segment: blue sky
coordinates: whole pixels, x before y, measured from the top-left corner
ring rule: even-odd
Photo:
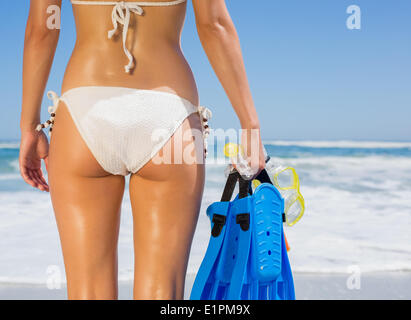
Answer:
[[[239,34],[250,84],[261,122],[263,138],[267,140],[281,139],[332,140],[411,140],[411,0],[378,1],[370,0],[263,0],[256,1],[227,0],[227,4]],[[0,1],[1,36],[3,45],[0,51],[0,89],[1,95],[0,114],[2,122],[0,133],[0,140],[19,138],[19,116],[21,101],[21,80],[22,58],[25,22],[28,14],[29,0]],[[213,109],[212,127],[239,128],[239,123],[223,90],[209,64],[196,34],[192,5],[190,0],[182,42],[183,50],[193,70],[199,90],[201,103]],[[59,92],[65,68],[75,41],[75,32],[69,0],[63,0],[62,34],[47,89]],[[353,4],[358,5],[362,12],[361,30],[350,30],[346,27],[347,7]],[[46,119],[48,102],[45,97],[42,110],[42,120]]]

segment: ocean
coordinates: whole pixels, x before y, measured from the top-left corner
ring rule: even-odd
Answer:
[[[302,141],[265,141],[265,146],[269,155],[281,164],[295,167],[300,178],[301,190],[306,202],[306,213],[296,226],[284,228],[291,248],[289,255],[294,272],[325,273],[350,273],[354,269],[363,272],[390,271],[411,271],[411,142]],[[0,283],[45,284],[51,275],[64,279],[64,268],[58,234],[49,194],[36,190],[25,184],[20,176],[18,166],[19,142],[3,140],[0,144]],[[206,186],[199,219],[191,251],[188,272],[193,275],[197,270],[206,249],[210,233],[209,221],[205,213],[207,206],[220,198],[225,180],[224,171],[226,164],[221,154],[211,152],[211,157],[220,160],[207,163]],[[124,193],[119,244],[119,279],[126,281],[133,280],[132,218],[128,193]]]

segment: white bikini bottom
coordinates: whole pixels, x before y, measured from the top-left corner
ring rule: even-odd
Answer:
[[[54,117],[60,101],[65,103],[80,134],[97,161],[105,171],[115,175],[125,175],[136,172],[156,155],[172,136],[186,118],[192,114],[198,112],[203,126],[203,134],[206,150],[206,138],[209,132],[208,120],[211,116],[210,110],[204,107],[197,107],[187,100],[174,94],[160,91],[117,87],[95,86],[89,86],[75,88],[67,91],[59,98],[56,93],[49,91],[48,96],[53,102],[53,106],[49,107],[50,120],[38,126],[37,131],[50,126],[51,131],[54,123]],[[156,134],[155,130],[160,130],[163,134]]]

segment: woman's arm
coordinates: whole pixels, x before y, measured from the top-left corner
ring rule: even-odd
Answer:
[[[51,29],[47,26],[50,15],[47,11],[50,6],[61,6],[61,0],[31,0],[25,35],[23,63],[23,90],[22,109],[20,127],[22,131],[33,131],[40,122],[40,111],[41,103],[47,81],[52,64],[59,37],[59,29]]]
[[[242,129],[248,129],[243,134],[243,145],[246,144],[246,153],[250,158],[251,166],[259,172],[265,165],[263,150],[259,133],[260,126],[259,121],[252,97],[247,78],[237,32],[226,7],[224,0],[193,0],[193,5],[195,13],[198,34],[201,42],[211,64],[229,99],[240,121]],[[253,133],[251,131],[258,134],[258,147],[255,142],[251,145],[250,141]],[[255,147],[254,151],[250,150]]]
[[[23,66],[23,85],[22,108],[20,124],[21,134],[20,154],[19,158],[20,170],[24,180],[32,186],[44,191],[48,191],[48,186],[43,176],[41,169],[41,159],[44,159],[47,167],[48,145],[48,140],[44,133],[35,130],[36,126],[40,123],[40,110],[42,99],[52,64],[59,37],[59,27],[57,30],[50,19],[52,9],[56,6],[61,7],[61,0],[31,0],[29,15],[26,28],[24,47]]]

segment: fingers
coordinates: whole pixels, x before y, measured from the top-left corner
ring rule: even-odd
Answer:
[[[46,186],[48,186],[48,185],[44,177],[43,173],[41,169],[38,169],[36,172],[37,175],[42,183]]]
[[[44,178],[43,174],[41,170],[42,169],[36,169],[38,170],[33,170],[33,176],[37,179],[38,183],[39,183],[38,188],[43,191],[49,191],[49,187],[45,179]]]
[[[43,176],[43,173],[41,169],[41,160],[43,157],[46,165],[46,170],[48,166],[48,161],[47,157],[48,151],[48,141],[46,137],[43,132],[37,133],[30,132],[22,136],[20,147],[19,162],[20,171],[23,178],[25,182],[33,187],[43,191],[49,191],[49,187],[46,181]]]
[[[256,166],[255,167],[255,172],[256,172],[254,177],[253,178],[253,179],[257,177],[265,167],[265,158],[264,158],[260,155],[258,159],[258,162]]]
[[[251,171],[253,176],[252,179],[255,179],[261,172],[265,167],[265,157],[264,153],[261,148],[260,151],[260,153],[255,155],[254,156],[249,158],[249,166],[251,167]]]
[[[42,179],[42,173],[41,173],[40,169],[36,170],[31,170],[31,175],[34,181],[36,182],[37,186],[36,186],[39,190],[44,191],[48,191],[48,186],[44,179],[43,177]],[[40,174],[39,172],[40,171]]]
[[[25,182],[32,186],[36,188],[37,186],[37,185],[34,181],[29,170],[25,167],[22,167],[21,170],[21,174]]]
[[[47,155],[44,159],[45,164],[47,173],[48,171],[48,157]]]
[[[22,167],[21,174],[25,182],[32,186],[33,187],[38,189],[42,191],[49,191],[49,187],[42,174],[41,169],[33,170],[26,167]]]
[[[24,172],[25,172],[24,176],[23,176],[25,181],[30,185],[35,188],[38,188],[39,184],[37,180],[33,175],[33,173],[31,169],[26,168]]]
[[[29,175],[31,180],[34,184],[34,187],[39,189],[42,190],[41,187],[41,182],[37,179],[39,178],[35,175],[35,171],[34,171],[30,169],[29,168],[28,173]]]
[[[261,171],[265,168],[265,159],[264,154],[262,151],[261,154],[251,154],[253,155],[246,158],[240,155],[238,158],[231,158],[231,163],[235,170],[240,173],[245,180],[251,180],[258,176]]]

